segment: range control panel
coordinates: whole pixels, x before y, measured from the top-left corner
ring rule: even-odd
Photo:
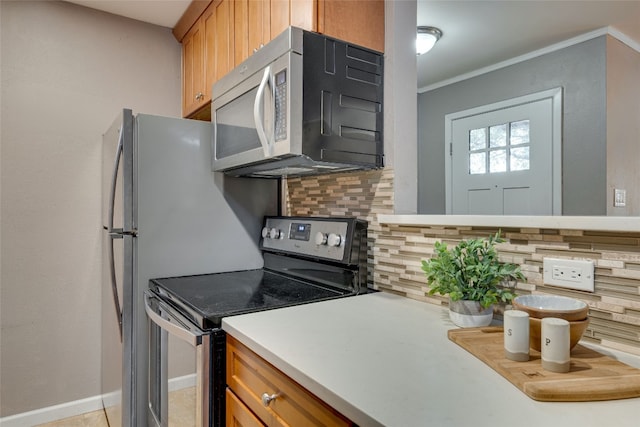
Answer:
[[[350,250],[352,232],[349,227],[351,221],[349,218],[339,219],[292,217],[266,217],[262,232],[262,249],[277,251],[341,261],[345,258],[345,252]]]

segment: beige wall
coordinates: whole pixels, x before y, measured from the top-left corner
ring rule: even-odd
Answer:
[[[123,106],[144,113],[180,116],[180,46],[172,36],[170,30],[60,2],[1,1],[1,156],[0,385],[0,417],[98,395],[100,391],[100,271],[101,267],[100,218],[101,136]]]

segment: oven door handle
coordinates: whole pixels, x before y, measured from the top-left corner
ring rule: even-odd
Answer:
[[[190,322],[166,304],[159,298],[148,291],[144,291],[144,296],[145,310],[151,321],[172,335],[190,344],[195,347],[199,346],[202,342],[202,338],[204,334],[202,331],[196,331],[188,326]],[[166,318],[157,313],[150,304],[152,299],[167,317]]]

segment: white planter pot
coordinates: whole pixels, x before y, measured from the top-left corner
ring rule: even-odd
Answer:
[[[453,301],[449,300],[449,316],[451,321],[456,325],[460,327],[477,327],[488,326],[491,322],[493,318],[493,306],[483,308],[478,301],[463,300]]]

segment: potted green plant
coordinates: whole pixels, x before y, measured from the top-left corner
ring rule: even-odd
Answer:
[[[449,296],[449,316],[455,324],[462,327],[477,326],[485,326],[491,323],[493,316],[493,305],[499,303],[509,303],[515,296],[511,289],[503,286],[509,281],[519,280],[524,281],[524,276],[517,265],[499,262],[495,244],[504,241],[498,232],[488,238],[478,238],[462,240],[450,250],[444,242],[436,242],[434,256],[427,260],[422,260],[422,269],[426,275],[430,295],[436,293]]]

